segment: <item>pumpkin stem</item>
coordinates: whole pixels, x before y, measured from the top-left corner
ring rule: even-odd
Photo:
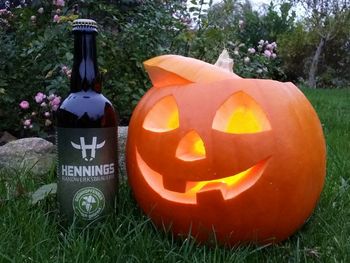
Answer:
[[[221,54],[220,54],[218,59],[217,60],[214,65],[232,73],[233,73],[233,70],[234,62],[232,58],[230,58],[228,51],[225,49],[224,48]]]

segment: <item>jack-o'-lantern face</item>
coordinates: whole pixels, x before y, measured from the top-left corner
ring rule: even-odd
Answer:
[[[268,80],[244,80],[234,75],[228,76],[207,65],[203,78],[184,75],[186,79],[162,66],[146,65],[155,86],[143,98],[135,110],[130,124],[127,148],[127,162],[129,179],[137,200],[141,207],[158,224],[172,226],[173,233],[188,234],[190,230],[200,240],[207,240],[210,231],[214,229],[219,241],[234,244],[238,242],[250,241],[265,242],[269,237],[279,241],[291,234],[310,214],[321,191],[324,177],[325,163],[324,141],[317,116],[308,102],[294,86]],[[208,72],[212,70],[215,74],[214,80],[208,78]]]
[[[249,162],[244,166],[238,166],[236,156],[232,156],[232,149],[228,149],[228,152],[217,154],[220,148],[220,144],[226,144],[230,137],[237,135],[253,135],[258,136],[259,133],[267,132],[271,130],[270,124],[264,112],[252,98],[242,91],[238,91],[225,100],[218,108],[214,115],[202,112],[201,104],[189,106],[196,103],[191,97],[178,99],[183,101],[178,103],[173,95],[165,96],[155,103],[145,117],[142,126],[144,130],[150,132],[150,136],[167,136],[172,132],[174,138],[177,138],[177,144],[172,144],[173,140],[169,138],[170,145],[165,141],[156,148],[150,143],[150,151],[141,154],[152,158],[146,161],[142,158],[139,151],[147,151],[147,146],[140,149],[136,148],[136,159],[139,168],[149,186],[158,193],[166,200],[188,204],[197,204],[196,195],[205,191],[220,190],[224,199],[230,199],[252,186],[261,176],[269,158],[268,150],[264,152],[260,158]],[[196,119],[187,127],[186,123],[181,124],[180,115],[178,104],[182,106],[186,104],[193,114],[196,114],[198,120],[203,118],[207,120],[205,124],[201,123],[201,127],[196,126]],[[215,131],[222,136],[228,135],[219,140],[210,147],[205,141],[212,139]],[[207,93],[204,86],[195,86],[189,88],[198,95],[202,92]],[[145,140],[156,141],[160,139],[150,137]],[[212,167],[211,161],[217,162],[216,168]],[[170,161],[174,163],[174,168],[169,169]],[[206,103],[199,98],[198,103]],[[198,131],[205,137],[203,141]],[[153,169],[148,165],[147,161],[152,165]],[[214,104],[210,100],[207,104]],[[213,89],[209,85],[207,89]]]

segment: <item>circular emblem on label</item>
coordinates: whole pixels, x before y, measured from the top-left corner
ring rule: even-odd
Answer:
[[[89,220],[95,219],[95,218],[101,214],[104,209],[105,205],[105,198],[103,194],[99,189],[92,187],[85,187],[87,188],[83,188],[76,192],[73,199],[73,207],[75,214],[84,219]]]

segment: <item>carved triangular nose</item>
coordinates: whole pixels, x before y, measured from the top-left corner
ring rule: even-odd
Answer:
[[[197,132],[193,131],[190,131],[181,139],[178,145],[176,152],[176,157],[184,161],[194,161],[207,158],[206,157],[206,153],[205,146],[203,141]]]

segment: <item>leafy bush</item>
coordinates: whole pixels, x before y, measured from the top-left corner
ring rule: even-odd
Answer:
[[[121,124],[127,124],[134,106],[151,85],[141,63],[151,57],[170,53],[190,56],[213,63],[225,46],[235,61],[235,72],[246,77],[283,78],[284,76],[280,69],[280,60],[264,54],[265,47],[258,48],[257,42],[251,43],[246,39],[240,39],[241,28],[237,16],[232,19],[236,22],[228,26],[221,27],[204,7],[204,1],[190,1],[195,4],[191,10],[187,10],[187,1],[180,0],[174,1],[140,1],[136,0],[104,1],[100,0],[68,1],[60,0],[50,1],[36,0],[28,7],[0,11],[0,46],[0,119],[0,130],[9,130],[17,134],[42,134],[41,132],[52,132],[43,124],[29,132],[23,133],[23,113],[18,105],[22,100],[33,101],[36,94],[42,92],[49,96],[54,93],[63,98],[69,93],[69,74],[72,61],[73,38],[71,32],[72,21],[79,17],[88,17],[96,20],[99,25],[99,35],[97,39],[98,51],[98,61],[103,78],[103,91],[118,109],[121,119]],[[256,48],[256,53],[249,53],[248,48]]]
[[[293,28],[294,14],[289,15],[291,6],[287,4],[282,4],[280,8],[280,14],[276,11],[273,3],[271,3],[266,12],[261,14],[253,10],[251,5],[247,0],[242,4],[238,1],[225,1],[215,5],[209,9],[208,13],[202,16],[202,22],[195,34],[190,35],[190,47],[187,55],[202,59],[211,63],[215,62],[219,53],[226,47],[234,61],[234,72],[243,77],[256,78],[271,78],[279,80],[285,80],[286,76],[281,68],[282,62],[277,53],[277,46],[276,42],[277,35]],[[248,51],[254,49],[254,53]]]
[[[299,23],[293,32],[280,35],[278,39],[279,47],[279,53],[283,62],[283,69],[290,80],[301,82],[306,82],[311,62],[319,42],[319,35],[314,31],[306,27],[304,23]],[[324,48],[323,53],[318,64],[317,85],[319,87],[335,88],[338,87],[348,87],[350,82],[350,76],[349,72],[350,62],[350,47],[348,39],[350,38],[350,21],[349,26],[337,29],[341,32],[336,37],[328,41]]]
[[[99,25],[98,48],[98,60],[100,69],[104,76],[104,93],[113,101],[121,116],[122,123],[127,123],[133,108],[142,95],[150,86],[141,64],[145,60],[151,57],[165,53],[169,53],[178,32],[188,27],[180,19],[173,16],[174,10],[181,11],[186,7],[180,1],[167,5],[160,4],[156,1],[150,1],[144,4],[118,4],[102,1],[67,1],[56,1],[52,3],[44,1],[37,1],[29,8],[20,8],[6,11],[6,16],[1,14],[7,26],[0,29],[0,42],[2,46],[0,56],[7,59],[0,62],[0,91],[2,95],[0,98],[1,118],[6,120],[0,123],[0,130],[8,129],[19,132],[21,128],[18,107],[13,107],[23,100],[33,99],[34,95],[43,89],[49,94],[55,93],[63,97],[68,94],[69,80],[66,74],[62,74],[62,68],[71,65],[73,56],[72,51],[73,38],[71,32],[72,21],[79,17],[90,17],[98,21]],[[9,115],[17,117],[8,119]]]
[[[307,71],[310,66],[310,55],[314,50],[316,40],[316,36],[307,32],[302,24],[299,23],[296,27],[294,31],[289,33],[280,35],[278,40],[280,45],[279,44],[279,48],[280,54],[284,62],[283,67],[284,70],[291,80],[296,81],[300,81],[307,78]]]
[[[242,11],[239,17],[242,22],[241,26],[241,30],[237,30],[237,38],[242,41],[248,44],[253,45],[257,43],[261,39],[267,39],[273,42],[277,41],[279,35],[291,32],[294,30],[295,17],[296,17],[295,13],[292,9],[292,5],[289,3],[283,3],[279,6],[277,6],[271,1],[264,12],[262,14],[258,12],[253,10],[251,4],[245,3],[242,7]]]
[[[62,64],[70,63],[72,58],[71,49],[72,47],[69,41],[62,41],[62,39],[67,39],[69,34],[69,23],[54,24],[51,20],[51,16],[50,12],[39,14],[36,9],[24,8],[22,9],[14,9],[12,15],[12,19],[8,20],[9,26],[4,30],[0,30],[0,42],[5,46],[1,50],[0,57],[5,58],[0,64],[0,84],[3,90],[3,95],[0,99],[0,106],[1,110],[0,115],[5,121],[0,123],[0,130],[7,129],[18,131],[22,128],[18,105],[21,100],[31,100],[37,92],[41,91],[43,86],[49,94],[56,92],[60,94],[66,94],[68,90],[68,78],[60,72]]]

